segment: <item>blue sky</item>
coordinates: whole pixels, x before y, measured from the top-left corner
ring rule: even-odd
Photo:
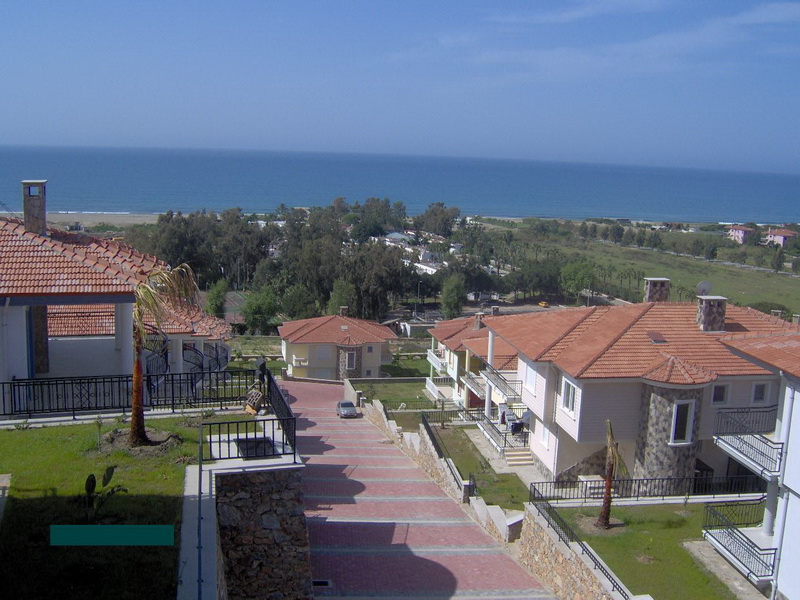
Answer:
[[[800,3],[733,0],[394,1],[275,2],[271,1],[44,2],[8,0],[0,10],[0,144],[220,148],[493,157],[800,173]]]

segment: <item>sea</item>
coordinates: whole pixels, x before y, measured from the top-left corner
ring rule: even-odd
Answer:
[[[274,212],[279,205],[305,207],[326,206],[339,196],[352,203],[375,197],[404,202],[409,215],[419,214],[435,201],[458,207],[463,216],[534,217],[578,219],[599,217],[689,223],[726,222],[787,223],[800,221],[800,175],[498,159],[220,150],[23,147],[0,146],[0,211],[21,212],[21,179],[47,179],[47,212],[78,213],[144,213],[217,211],[239,206],[246,214]]]

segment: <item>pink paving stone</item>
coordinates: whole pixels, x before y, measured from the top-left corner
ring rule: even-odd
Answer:
[[[307,456],[306,464],[344,464],[355,465],[378,466],[384,465],[390,467],[396,466],[407,467],[415,464],[410,459],[401,456],[397,457],[360,457],[351,455],[349,456],[339,456],[323,454],[317,455]]]
[[[328,478],[333,477],[365,479],[375,478],[388,479],[414,479],[427,482],[428,478],[415,467],[387,468],[383,465],[379,466],[371,466],[307,464],[303,477],[304,481],[316,478]]]
[[[448,498],[437,500],[409,501],[374,501],[351,498],[337,499],[314,498],[306,495],[304,501],[307,516],[321,516],[334,517],[338,519],[391,519],[402,521],[410,519],[433,521],[437,520],[458,521],[466,521],[470,519],[464,511]]]
[[[495,540],[481,531],[476,531],[473,523],[456,524],[450,525],[426,524],[327,522],[323,520],[308,519],[308,528],[312,547],[319,548],[362,548],[366,547],[379,548],[401,544],[411,548],[461,546],[473,548],[486,546],[497,547]]]
[[[388,482],[364,481],[353,478],[334,481],[325,480],[303,479],[303,494],[319,496],[325,495],[340,496],[350,493],[351,494],[369,496],[426,496],[441,497],[445,495],[436,483],[431,481],[421,482]]]

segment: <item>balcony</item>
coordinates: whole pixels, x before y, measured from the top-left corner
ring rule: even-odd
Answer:
[[[428,361],[433,367],[438,372],[444,372],[446,369],[446,364],[444,361],[444,351],[428,349],[427,353],[427,357]]]
[[[505,402],[508,403],[521,400],[522,386],[522,381],[518,380],[507,379],[504,374],[490,366],[486,365],[487,369],[480,372],[486,382],[494,389],[498,391],[501,395],[505,397]]]
[[[486,385],[484,379],[472,373],[466,373],[461,378],[462,383],[480,399],[485,401],[486,395]]]
[[[720,409],[717,413],[714,437],[715,443],[738,461],[766,479],[776,478],[780,472],[783,456],[784,444],[770,438],[775,429],[777,406],[755,409]]]
[[[755,585],[759,585],[768,582],[774,573],[776,552],[772,536],[766,535],[759,526],[763,520],[765,499],[733,503],[707,504],[703,533],[705,538],[721,554]]]

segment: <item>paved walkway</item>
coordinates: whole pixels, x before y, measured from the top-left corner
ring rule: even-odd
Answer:
[[[411,460],[389,442],[377,428],[362,418],[342,420],[335,415],[335,405],[342,395],[342,386],[286,382],[285,386],[293,398],[292,409],[298,417],[298,448],[307,465],[304,475],[304,491],[310,538],[315,595],[320,598],[372,598],[413,600],[417,598],[498,599],[519,600],[555,597],[516,563],[504,547],[488,535]]]

